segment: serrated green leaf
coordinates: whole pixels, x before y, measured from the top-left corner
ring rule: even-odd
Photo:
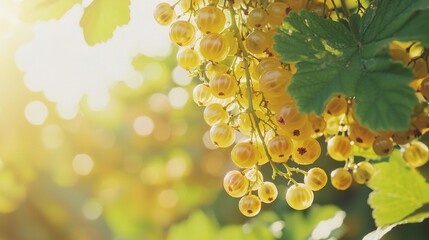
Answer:
[[[392,40],[429,42],[429,29],[425,25],[429,16],[429,0],[379,0],[373,2],[360,19],[358,15],[353,15],[348,26],[341,23],[325,19],[307,11],[293,12],[286,17],[283,24],[279,29],[280,34],[275,37],[275,48],[284,62],[296,62],[298,70],[294,76],[288,90],[296,101],[300,110],[307,113],[314,112],[321,115],[328,101],[334,96],[340,93],[349,96],[354,96],[356,101],[356,116],[358,120],[372,130],[402,130],[408,128],[410,116],[417,101],[413,90],[408,84],[413,78],[412,72],[407,68],[390,60],[387,46]]]
[[[408,167],[402,158],[399,150],[395,150],[392,154],[389,161],[385,162],[381,162],[374,165],[375,170],[374,175],[367,185],[374,191],[369,194],[368,202],[373,210],[373,217],[377,226],[385,226],[403,221],[406,217],[410,217],[415,212],[425,204],[429,202],[429,185],[425,180],[415,169]]]
[[[30,22],[34,22],[40,20],[44,21],[54,19],[59,19],[69,10],[76,4],[81,3],[82,0],[23,0],[20,4],[20,12],[19,17],[24,21]]]
[[[94,45],[101,42],[105,41],[111,38],[115,29],[120,26],[124,25],[128,23],[130,19],[130,9],[129,11],[130,0],[94,0],[85,10],[81,20],[80,25],[83,29],[84,36],[86,41],[89,45]]]

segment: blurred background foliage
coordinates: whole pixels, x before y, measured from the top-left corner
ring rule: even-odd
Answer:
[[[60,83],[52,91],[50,83],[37,87],[30,81],[38,78],[39,72],[30,67],[49,64],[45,57],[56,50],[46,48],[29,55],[27,50],[39,46],[28,44],[46,33],[37,30],[55,22],[37,22],[37,11],[34,17],[28,17],[32,9],[26,9],[24,21],[19,20],[20,5],[31,1],[0,0],[0,240],[80,240],[111,239],[118,240],[157,239],[181,240],[220,239],[229,240],[292,239],[360,239],[367,233],[375,229],[370,209],[366,202],[369,190],[366,186],[355,186],[344,192],[336,191],[330,186],[315,194],[315,205],[305,212],[292,211],[281,196],[272,206],[264,205],[261,215],[251,219],[242,216],[238,209],[238,200],[227,196],[222,187],[223,174],[234,167],[229,158],[229,149],[217,150],[208,142],[207,127],[202,118],[202,110],[191,101],[190,94],[197,82],[192,82],[182,70],[176,68],[175,49],[168,45],[165,54],[157,55],[161,49],[150,49],[155,54],[148,54],[137,47],[125,49],[126,43],[119,41],[114,46],[104,42],[106,49],[115,47],[130,52],[131,59],[124,59],[112,53],[100,56],[126,62],[130,67],[131,77],[110,82],[99,78],[99,85],[108,89],[107,100],[98,104],[90,90],[78,97],[77,106],[67,106],[49,96],[50,91],[64,95],[74,91],[66,80],[68,70],[98,74],[91,64],[85,65],[85,56],[40,68],[42,78],[51,77]],[[397,227],[386,239],[409,239],[410,233],[417,239],[426,239],[429,233],[423,224]],[[139,30],[169,41],[164,29],[147,20]],[[146,19],[151,19],[151,10],[159,1],[139,0],[131,3],[143,9]],[[335,169],[334,163],[320,159],[319,163],[326,169]],[[77,4],[72,10],[81,14],[83,7]],[[151,47],[152,38],[140,44]],[[286,189],[284,183],[279,192],[282,197]],[[53,54],[60,58],[67,50]],[[64,75],[55,75],[55,71],[64,71]],[[85,81],[78,81],[79,86],[85,86]],[[63,46],[74,45],[66,40]],[[28,64],[19,63],[24,58]],[[78,18],[73,25],[79,26]],[[113,39],[122,37],[118,33]],[[28,53],[21,49],[25,45]]]

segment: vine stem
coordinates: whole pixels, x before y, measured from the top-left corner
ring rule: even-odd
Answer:
[[[272,178],[274,179],[277,175],[283,176],[293,182],[296,182],[288,174],[284,173],[277,168],[272,160],[271,156],[269,152],[266,144],[264,140],[264,137],[261,130],[259,126],[260,120],[255,111],[254,106],[253,108],[251,78],[249,68],[249,64],[247,58],[250,56],[244,46],[241,34],[236,21],[235,17],[236,13],[233,7],[233,1],[228,0],[228,9],[230,13],[231,19],[231,27],[232,27],[237,40],[238,44],[243,60],[246,79],[247,92],[248,98],[248,107],[247,111],[253,118],[255,123],[255,127],[257,134],[261,141],[269,162],[272,168],[273,172]]]

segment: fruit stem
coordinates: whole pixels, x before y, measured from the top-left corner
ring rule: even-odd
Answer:
[[[262,143],[264,150],[272,168],[273,172],[273,180],[277,174],[281,175],[282,172],[275,166],[270,155],[262,133],[259,126],[260,119],[256,114],[253,105],[252,97],[252,93],[251,78],[249,68],[249,64],[247,60],[248,56],[249,56],[247,51],[244,46],[241,36],[235,17],[236,13],[233,7],[233,2],[228,0],[228,9],[230,13],[231,19],[231,26],[233,30],[238,43],[239,48],[241,53],[245,71],[246,81],[248,100],[248,107],[247,112],[249,112],[254,119],[256,131]]]

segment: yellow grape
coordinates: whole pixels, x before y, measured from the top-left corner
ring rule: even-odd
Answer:
[[[297,141],[302,141],[310,137],[313,131],[313,130],[312,126],[310,122],[306,120],[302,126],[294,128],[286,128],[284,129],[287,136],[288,135],[292,140]]]
[[[302,9],[306,7],[308,2],[307,0],[283,0],[283,2],[285,2],[293,11],[297,11]]]
[[[211,62],[207,64],[205,68],[205,73],[208,79],[211,80],[217,75],[220,74],[227,73],[227,72],[229,68],[227,65],[220,63],[215,63]]]
[[[337,135],[328,140],[327,147],[327,151],[331,158],[338,161],[344,161],[349,158],[352,154],[353,150],[350,139],[345,136]]]
[[[249,101],[247,89],[247,83],[245,82],[241,82],[239,85],[240,90],[240,94],[237,94],[237,99],[240,104],[246,109],[249,107]],[[253,106],[254,109],[259,110],[260,110],[262,105],[263,105],[263,94],[260,92],[258,92],[251,90],[251,94],[252,94],[251,98]]]
[[[229,52],[229,43],[227,39],[222,35],[218,33],[210,33],[204,36],[203,36],[200,42],[199,49],[202,56],[207,59],[211,61],[218,62],[223,61],[227,56]]]
[[[295,162],[302,165],[308,165],[313,163],[320,157],[321,151],[321,147],[318,141],[312,138],[309,138],[302,141],[296,142],[294,142],[294,149],[292,153],[292,157]]]
[[[236,170],[232,170],[227,173],[224,178],[223,185],[225,190],[230,196],[235,197],[241,197],[245,195],[248,191],[249,187],[249,180],[240,172]]]
[[[414,141],[405,149],[403,153],[403,157],[406,162],[413,167],[420,167],[427,163],[429,158],[429,150],[427,146],[422,142],[418,141]]]
[[[234,129],[230,126],[224,123],[220,123],[212,126],[210,130],[210,136],[211,140],[216,146],[224,148],[227,147],[231,146],[235,140],[235,133]]]
[[[195,29],[193,25],[189,22],[187,21],[180,20],[175,22],[170,26],[170,30],[169,34],[171,41],[175,43],[179,46],[186,46],[190,44],[194,41],[195,37]]]
[[[256,146],[249,142],[240,142],[235,145],[231,151],[231,158],[232,160],[238,167],[243,168],[249,168],[256,165],[258,161],[258,152]]]
[[[211,126],[218,123],[227,123],[229,119],[229,117],[228,113],[221,104],[217,103],[212,103],[205,108],[203,115],[204,119],[207,124]]]
[[[365,148],[371,147],[373,143],[375,138],[375,134],[367,128],[355,122],[351,124],[350,123],[349,132],[349,136],[352,141],[358,146]]]
[[[161,25],[167,25],[171,23],[174,19],[176,15],[174,10],[172,6],[170,4],[166,3],[159,3],[155,8],[153,15],[155,20]]]
[[[426,77],[420,84],[420,91],[424,98],[428,101],[429,99],[429,77]]]
[[[261,208],[261,201],[257,196],[253,195],[245,195],[247,196],[242,197],[239,202],[239,209],[240,211],[244,216],[251,217],[255,216],[260,212]]]
[[[422,133],[420,134],[424,134],[429,131],[429,116],[427,115],[419,115],[412,118],[412,125],[413,125]]]
[[[394,134],[392,136],[393,141],[398,144],[400,145],[404,145],[408,143],[413,139],[414,135],[413,135],[414,133],[409,129],[404,131],[400,131],[394,132]]]
[[[375,138],[375,139],[372,146],[373,150],[377,155],[382,156],[388,156],[393,150],[393,142],[389,137],[385,136],[379,136]]]
[[[257,65],[254,71],[256,72],[254,74],[256,79],[259,79],[263,73],[264,74],[266,71],[278,68],[282,67],[280,62],[277,58],[271,57],[266,57],[268,58],[263,58]]]
[[[258,195],[261,201],[265,203],[271,203],[276,199],[278,195],[278,191],[276,186],[274,183],[266,181],[267,182],[264,182],[258,190]]]
[[[258,151],[258,165],[262,165],[268,162],[269,161],[263,145],[261,141],[259,141],[259,140],[255,142],[256,147]]]
[[[180,3],[180,5],[183,11],[186,11],[190,9],[191,8],[191,4],[192,4],[192,8],[194,9],[198,9],[202,2],[202,0],[181,0]]]
[[[205,106],[212,101],[213,97],[210,87],[208,85],[204,84],[201,83],[201,84],[196,85],[193,90],[193,99],[195,103],[199,106]]]
[[[272,113],[279,113],[280,110],[283,106],[291,104],[294,105],[294,102],[291,96],[285,91],[278,96],[264,95],[265,101],[266,99],[266,104],[267,108],[271,110]],[[282,124],[281,127],[284,128],[292,127],[296,127],[289,124]],[[280,122],[278,122],[279,127],[280,126]],[[302,116],[306,117],[306,114]]]
[[[267,145],[268,149],[273,161],[282,163],[287,161],[292,153],[293,149],[293,143],[291,139],[289,137],[281,135],[279,135],[270,139]]]
[[[268,21],[272,28],[274,28],[278,26],[282,23],[283,19],[287,14],[288,13],[290,8],[289,7],[286,3],[280,2],[272,2],[274,3],[270,3],[267,7],[268,17]]]
[[[260,30],[255,30],[246,37],[245,41],[245,45],[248,51],[254,54],[258,54],[262,53],[269,47],[270,41],[269,37],[267,34]]]
[[[429,70],[426,61],[422,58],[418,58],[409,65],[413,71],[415,76],[415,78],[423,78],[427,76],[428,76],[428,72]]]
[[[404,65],[408,65],[408,64],[410,61],[411,60],[409,55],[406,51],[406,50],[398,46],[397,46],[390,49],[390,53],[392,60],[397,61],[401,61]],[[391,46],[394,45],[393,43]]]
[[[222,33],[228,41],[230,49],[229,47],[229,50],[228,55],[231,56],[235,56],[237,54],[238,50],[238,43],[236,37],[235,37],[233,32],[229,31],[225,31]]]
[[[214,77],[209,83],[210,89],[211,89],[214,96],[220,98],[227,98],[235,95],[235,94],[237,90],[237,85],[238,83],[236,79],[232,75],[225,73],[221,74],[219,74]]]
[[[255,129],[256,123],[253,114],[251,114],[247,112],[242,112],[238,117],[238,128],[240,131],[242,133],[250,136],[252,132],[252,131],[256,131]],[[266,119],[266,117],[262,111],[256,109],[255,113],[258,118],[264,120]],[[259,126],[262,130],[263,128],[263,122],[261,121],[259,122]]]
[[[338,168],[331,172],[331,183],[333,187],[339,190],[345,190],[349,188],[351,186],[352,182],[352,176],[348,170],[343,168]]]
[[[259,80],[259,84],[261,91],[265,94],[263,95],[272,96],[278,96],[284,93],[291,80],[291,73],[284,69],[280,68],[276,68],[271,70],[264,72],[261,76]]]
[[[276,115],[278,126],[285,129],[299,127],[303,125],[307,119],[307,115],[301,113],[293,103],[288,103],[280,107]]]
[[[195,18],[195,22],[199,30],[204,33],[218,33],[222,31],[224,27],[226,22],[226,18],[225,15],[222,10],[218,8],[215,6],[207,6],[205,7],[200,9],[197,13]]]
[[[317,116],[317,115],[313,113],[308,116],[308,120],[309,120],[312,126],[313,132],[316,134],[323,134],[323,133],[326,128],[327,123],[326,122],[323,118],[324,117]]]
[[[347,100],[344,96],[340,95],[336,95],[338,96],[333,97],[328,103],[325,109],[325,112],[330,115],[333,116],[338,116],[347,112],[347,109],[348,105]]]
[[[304,183],[313,191],[317,191],[321,189],[327,184],[328,178],[327,174],[326,173],[323,169],[318,167],[314,167],[309,170],[307,174],[304,178]]]
[[[200,59],[198,54],[194,49],[190,48],[183,48],[179,50],[177,54],[177,64],[182,68],[186,70],[190,70],[194,69],[199,66],[199,61]]]
[[[370,180],[374,173],[374,168],[372,164],[367,161],[363,161],[361,162],[360,162],[356,165],[355,166],[353,170],[353,177],[356,183],[360,184],[364,184],[368,182]]]
[[[234,69],[234,73],[237,79],[246,79],[246,74],[244,61],[241,58],[238,63],[235,65]],[[257,64],[256,60],[252,59],[246,59],[246,60],[248,64],[249,73],[250,73],[252,79],[256,79],[254,77],[254,71]]]
[[[258,8],[254,8],[249,14],[247,20],[247,24],[250,28],[254,28],[259,29],[265,27],[268,23],[268,15],[266,11],[260,7],[256,7]]]
[[[301,183],[300,184],[289,187],[286,193],[286,200],[289,206],[294,209],[297,210],[303,210],[308,208],[312,205],[314,198],[314,194],[312,190],[307,186]]]

